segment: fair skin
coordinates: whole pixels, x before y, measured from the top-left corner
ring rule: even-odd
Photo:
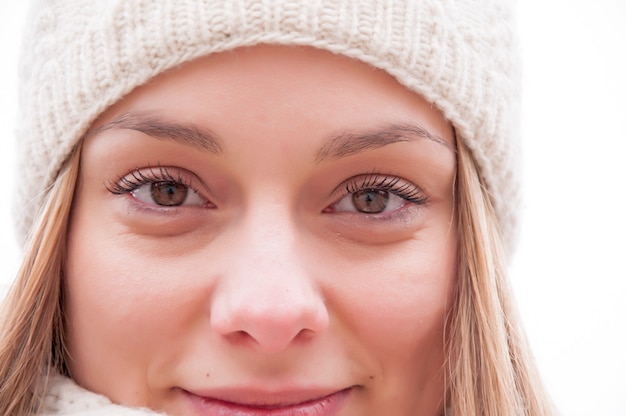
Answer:
[[[456,165],[453,130],[437,110],[386,74],[359,62],[307,47],[256,46],[206,57],[163,74],[114,105],[93,124],[82,149],[81,173],[70,220],[66,280],[69,367],[72,377],[81,385],[124,405],[149,407],[175,415],[398,415],[435,415],[444,408],[444,321],[452,303],[456,274],[456,245],[453,192]]]

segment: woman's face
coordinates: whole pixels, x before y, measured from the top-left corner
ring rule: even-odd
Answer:
[[[66,271],[69,367],[76,382],[121,404],[159,409],[173,415],[264,415],[268,416],[377,415],[434,415],[444,407],[444,320],[451,306],[456,276],[456,243],[453,192],[456,165],[453,130],[438,111],[383,72],[347,58],[304,47],[257,46],[207,57],[172,70],[131,93],[97,120],[84,142],[81,172],[70,223]]]

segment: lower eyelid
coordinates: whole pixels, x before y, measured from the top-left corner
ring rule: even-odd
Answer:
[[[365,214],[358,212],[337,212],[334,217],[337,221],[350,229],[355,231],[367,227],[374,227],[371,229],[377,229],[383,233],[390,232],[399,228],[410,229],[415,225],[417,220],[421,217],[421,213],[424,207],[408,202],[401,207],[393,211],[374,214]]]

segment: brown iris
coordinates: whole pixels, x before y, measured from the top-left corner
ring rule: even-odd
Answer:
[[[178,206],[184,203],[188,194],[188,187],[180,183],[168,182],[157,182],[152,184],[151,185],[151,195],[155,203],[162,206]]]
[[[357,211],[365,213],[378,213],[383,212],[386,207],[389,200],[389,192],[381,190],[371,190],[365,189],[353,193],[352,198],[353,204]]]

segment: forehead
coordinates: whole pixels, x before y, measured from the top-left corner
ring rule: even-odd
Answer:
[[[98,128],[126,113],[135,112],[165,114],[183,121],[218,129],[226,115],[238,115],[238,130],[245,129],[247,123],[264,122],[266,127],[287,121],[296,129],[328,130],[359,127],[367,128],[390,122],[405,124],[415,121],[420,126],[454,145],[452,128],[438,110],[421,97],[399,84],[391,75],[359,61],[314,48],[270,45],[258,45],[210,55],[181,65],[160,75],[134,91],[114,105],[93,124],[93,128]]]

